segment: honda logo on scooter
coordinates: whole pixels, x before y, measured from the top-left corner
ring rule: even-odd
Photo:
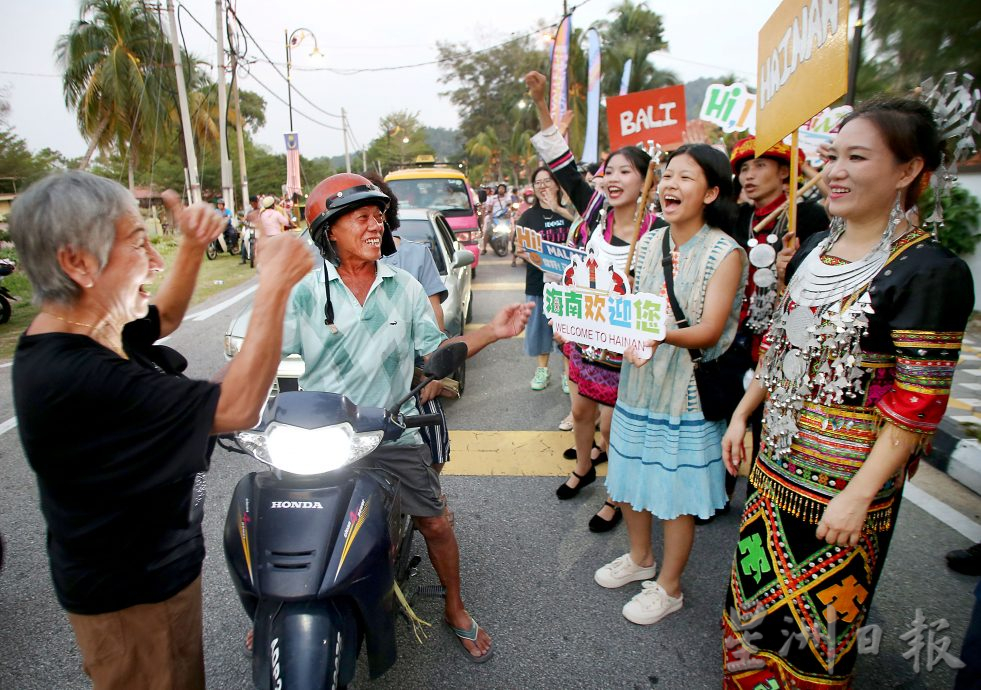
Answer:
[[[318,509],[323,510],[323,505],[318,501],[272,501],[270,507],[273,509],[279,508],[298,509]]]

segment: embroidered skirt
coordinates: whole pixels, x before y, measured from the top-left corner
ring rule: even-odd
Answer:
[[[862,644],[870,642],[862,631],[893,530],[865,530],[857,547],[832,546],[816,538],[816,527],[803,514],[799,517],[781,507],[764,492],[751,488],[742,519],[722,621],[724,689],[787,688],[810,690],[851,687],[851,675]]]

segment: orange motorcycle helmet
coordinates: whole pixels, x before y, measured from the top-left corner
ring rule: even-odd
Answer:
[[[305,214],[311,237],[325,259],[335,266],[339,266],[340,260],[328,236],[331,221],[349,212],[366,205],[377,205],[384,213],[391,199],[365,177],[351,173],[339,173],[324,179],[307,196]],[[383,257],[395,253],[396,247],[390,228],[386,224],[383,230],[380,249]]]

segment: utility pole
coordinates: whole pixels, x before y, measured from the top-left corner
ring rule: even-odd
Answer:
[[[241,110],[238,86],[237,65],[237,50],[233,50],[231,59],[232,79],[232,93],[233,107],[237,115],[236,128],[237,143],[243,210],[247,211],[250,197],[248,184],[243,131],[244,119]]]
[[[348,126],[346,112],[342,106],[341,113],[344,147],[344,153],[346,169],[346,172],[351,173],[351,162],[348,143]]]
[[[188,190],[191,203],[201,201],[201,192],[198,175],[196,156],[194,147],[186,89],[184,78],[181,54],[177,38],[177,27],[175,18],[173,0],[167,0],[167,9],[171,43],[176,72],[176,78],[178,93],[178,100],[187,164],[185,175],[188,182]]]
[[[234,217],[235,213],[234,192],[232,184],[231,166],[227,151],[227,102],[225,76],[224,28],[223,13],[223,0],[215,0],[216,14],[217,56],[217,65],[218,73],[217,77],[219,116],[219,153],[221,169],[221,178],[222,194],[226,207]]]

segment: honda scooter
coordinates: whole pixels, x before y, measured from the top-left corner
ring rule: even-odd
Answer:
[[[233,435],[231,446],[220,440],[222,447],[251,455],[271,470],[244,476],[235,488],[225,525],[224,546],[227,564],[243,606],[254,623],[253,681],[260,689],[305,688],[344,688],[353,680],[361,645],[365,642],[370,676],[376,679],[396,662],[395,603],[396,582],[404,584],[419,557],[411,557],[412,519],[400,511],[399,481],[386,471],[357,463],[383,442],[397,439],[407,428],[439,425],[440,415],[402,415],[400,405],[431,381],[452,374],[466,358],[467,346],[461,342],[440,348],[429,358],[422,380],[410,394],[388,409],[359,406],[340,394],[304,391],[283,391],[268,403],[258,427]]]

